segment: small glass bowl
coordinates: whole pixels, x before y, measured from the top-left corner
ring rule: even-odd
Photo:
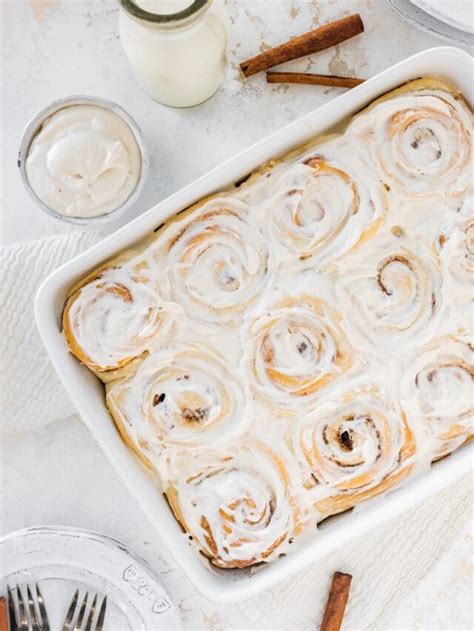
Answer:
[[[20,144],[17,163],[23,183],[28,193],[35,203],[47,214],[61,221],[84,225],[100,225],[115,220],[136,202],[140,194],[149,171],[149,160],[141,130],[133,118],[119,105],[109,100],[100,97],[90,96],[71,96],[56,100],[38,113],[28,124],[24,130]],[[130,128],[137,143],[141,157],[141,167],[139,180],[132,192],[123,204],[109,213],[92,217],[81,217],[67,216],[59,213],[48,206],[39,198],[29,183],[26,171],[26,161],[32,141],[39,132],[45,120],[60,110],[73,105],[94,105],[109,110],[121,118]]]

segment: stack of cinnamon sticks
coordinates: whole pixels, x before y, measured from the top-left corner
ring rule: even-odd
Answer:
[[[309,32],[291,39],[280,45],[263,52],[256,56],[244,61],[239,65],[246,78],[280,64],[332,47],[357,35],[364,31],[364,26],[360,14],[355,14],[322,26]],[[286,72],[266,72],[267,83],[290,83],[320,85],[351,88],[357,86],[365,80],[357,78],[308,73]]]

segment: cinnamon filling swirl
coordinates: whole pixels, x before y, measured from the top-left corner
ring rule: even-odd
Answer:
[[[469,336],[446,336],[426,346],[419,351],[415,361],[410,367],[402,383],[402,394],[407,410],[414,422],[424,427],[429,434],[436,439],[436,455],[440,456],[450,452],[465,441],[472,432],[474,421],[474,402],[472,394],[474,390],[474,346]]]
[[[322,401],[316,410],[308,415],[300,428],[294,430],[295,455],[301,455],[300,463],[307,480],[305,484],[317,509],[325,516],[345,510],[360,501],[387,490],[398,480],[409,473],[411,467],[410,460],[416,452],[416,443],[404,412],[376,387],[372,386],[351,392],[342,391],[337,399],[327,398]],[[316,487],[312,480],[318,482]]]
[[[163,290],[168,299],[181,303],[189,317],[211,322],[232,321],[239,317],[243,310],[255,301],[265,285],[269,269],[269,256],[266,244],[253,220],[250,209],[244,203],[223,199],[209,203],[205,208],[192,213],[175,225],[165,226],[157,239],[156,252],[159,267],[166,281]]]
[[[172,480],[167,491],[168,498],[176,516],[187,532],[193,532],[206,556],[218,567],[243,568],[279,555],[287,550],[292,540],[301,530],[305,516],[299,507],[292,486],[292,480],[282,457],[266,445],[257,440],[236,452],[232,452],[213,463],[208,460],[201,465],[194,463]]]
[[[404,193],[430,196],[435,193],[458,195],[464,192],[470,184],[469,167],[472,156],[472,120],[470,111],[462,100],[449,92],[416,90],[409,94],[401,94],[398,98],[387,100],[382,99],[367,111],[355,118],[348,131],[367,145],[366,161],[380,169],[384,179],[392,186],[396,186]],[[413,87],[424,84],[414,82]]]
[[[137,277],[129,270],[122,267],[111,267],[102,271],[96,279],[83,286],[68,299],[63,314],[63,325],[66,338],[73,353],[90,368],[101,373],[119,368],[148,350],[159,334],[166,331],[166,326],[169,321],[169,310],[160,297],[153,283],[145,277]]]
[[[245,360],[248,366],[251,387],[257,398],[270,407],[293,412],[313,403],[316,396],[335,379],[340,377],[351,368],[353,361],[353,352],[339,326],[339,317],[337,313],[320,300],[307,295],[283,300],[272,309],[250,324],[249,335],[245,352]]]

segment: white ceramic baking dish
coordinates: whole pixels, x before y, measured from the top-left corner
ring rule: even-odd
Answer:
[[[69,353],[65,340],[60,331],[61,312],[68,287],[92,268],[145,236],[169,217],[203,197],[239,180],[262,163],[292,149],[358,111],[375,98],[405,82],[426,75],[448,79],[458,87],[472,106],[474,101],[474,60],[466,53],[451,47],[439,47],[419,53],[382,72],[358,87],[338,97],[251,147],[155,206],[108,238],[54,272],[42,285],[37,294],[35,308],[38,327],[52,362],[65,388],[85,422],[176,560],[201,592],[213,601],[230,602],[250,597],[301,570],[332,551],[396,515],[411,508],[425,498],[457,480],[471,469],[472,451],[467,446],[432,467],[430,471],[382,498],[373,500],[349,513],[333,518],[322,524],[319,534],[287,556],[272,563],[248,570],[218,571],[211,568],[187,542],[163,497],[122,441],[105,406],[103,385]]]

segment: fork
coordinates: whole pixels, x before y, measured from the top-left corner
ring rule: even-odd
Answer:
[[[89,596],[88,590],[79,606],[79,588],[75,592],[69,607],[65,620],[63,624],[62,631],[102,631],[104,623],[107,604],[107,595],[103,598],[95,624],[93,624],[97,605],[98,597],[97,593],[94,595],[87,619],[84,626],[82,626],[85,617]]]
[[[37,583],[36,582],[33,589],[27,583],[27,595],[28,607],[27,609],[23,595],[18,584],[12,591],[7,585],[8,604],[10,625],[10,631],[50,631],[49,623],[43,597]],[[18,606],[16,606],[13,594],[16,591],[17,600]]]

